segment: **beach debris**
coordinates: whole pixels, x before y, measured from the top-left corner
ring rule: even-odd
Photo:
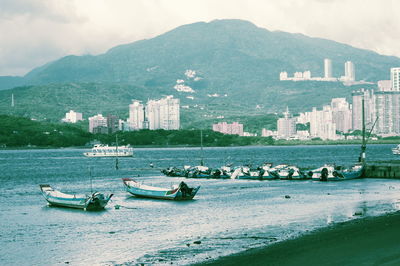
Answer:
[[[197,240],[192,243],[194,244],[201,244],[201,241],[199,240]]]
[[[117,232],[113,231],[110,231],[109,234],[115,234]]]
[[[287,199],[290,199],[292,197],[289,195],[285,195],[286,200]]]
[[[359,216],[363,215],[363,212],[361,211],[356,211],[353,216]]]
[[[190,243],[187,243],[186,246],[189,247],[190,247]]]
[[[120,204],[119,206],[118,204],[113,207],[116,209],[120,209]]]

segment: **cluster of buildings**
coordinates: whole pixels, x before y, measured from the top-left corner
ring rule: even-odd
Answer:
[[[348,103],[345,98],[336,98],[332,99],[330,105],[323,106],[322,110],[318,110],[314,107],[311,112],[300,113],[299,117],[293,117],[287,108],[283,118],[278,119],[277,126],[277,131],[270,131],[263,129],[262,136],[272,136],[278,139],[301,139],[320,138],[324,140],[337,140],[345,137],[345,134],[357,130],[362,130],[362,102],[364,99],[364,115],[367,128],[372,128],[375,123],[373,133],[384,137],[389,136],[400,136],[400,68],[391,68],[390,80],[379,81],[377,90],[367,90],[363,89],[352,92],[352,104]],[[297,124],[309,124],[309,130],[296,130]]]
[[[344,67],[344,75],[339,78],[333,77],[332,72],[332,63],[331,59],[324,59],[324,77],[311,77],[311,71],[307,70],[303,72],[295,72],[293,77],[288,77],[288,73],[286,71],[280,72],[280,81],[286,80],[297,81],[339,81],[346,83],[350,83],[355,82],[355,68],[353,62],[349,61],[345,62]]]
[[[101,113],[88,118],[89,124],[89,132],[94,133],[110,134],[119,130],[126,131],[130,131],[144,129],[154,130],[158,129],[173,130],[178,130],[180,127],[180,101],[172,96],[168,96],[159,100],[150,100],[145,104],[144,104],[137,100],[132,100],[132,102],[129,106],[129,118],[125,121],[120,119],[114,115],[103,116]],[[77,113],[72,110],[65,114],[67,115],[62,120],[63,122],[74,123],[83,120],[82,113]]]

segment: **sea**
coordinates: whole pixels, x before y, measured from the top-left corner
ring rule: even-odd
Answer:
[[[264,246],[301,235],[310,231],[350,220],[394,212],[400,210],[400,180],[378,179],[364,179],[334,182],[274,180],[268,181],[242,180],[190,179],[166,177],[161,174],[160,169],[172,166],[199,165],[201,158],[200,148],[134,148],[134,157],[118,159],[118,171],[115,166],[115,158],[87,158],[83,156],[84,149],[52,149],[0,150],[0,265],[183,265],[194,264],[250,249]],[[276,164],[286,163],[305,169],[317,168],[328,162],[349,167],[358,160],[360,145],[332,145],[328,146],[281,146],[204,148],[203,156],[206,166],[218,167],[231,163],[235,166],[246,164],[259,165],[265,162]],[[39,184],[48,184],[66,193],[88,193],[95,191],[114,195],[104,211],[94,212],[49,206],[40,193]],[[194,200],[181,202],[136,198],[125,192],[121,178],[129,177],[148,185],[170,187],[184,181],[190,186],[202,186]],[[390,150],[396,145],[368,145],[367,160],[400,160]]]

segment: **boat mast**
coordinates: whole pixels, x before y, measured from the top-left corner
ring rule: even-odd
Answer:
[[[92,179],[91,166],[89,166],[89,170],[90,184],[91,194],[93,194]]]
[[[362,101],[362,144],[361,149],[360,162],[363,164],[365,164],[365,160],[366,156],[365,151],[366,153],[366,148],[365,129],[365,105],[364,96],[363,94]]]
[[[203,166],[204,166],[203,153],[203,132],[201,128],[200,132],[201,136],[201,160],[200,165]]]
[[[119,169],[118,164],[118,137],[116,133],[116,154],[115,169],[117,170]]]

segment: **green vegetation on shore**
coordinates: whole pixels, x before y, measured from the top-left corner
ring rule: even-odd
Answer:
[[[33,121],[27,118],[9,116],[5,115],[0,115],[0,147],[24,147],[28,146],[39,147],[60,147],[83,146],[93,138],[90,133],[86,132],[77,126],[66,124],[59,124],[44,122]]]
[[[4,115],[0,115],[0,148],[29,147],[68,147],[85,146],[93,144],[93,142],[99,141],[104,144],[114,145],[116,138],[115,134],[106,135],[104,134],[92,134],[86,131],[87,123],[74,124],[42,122],[31,120],[27,118],[10,116]],[[148,146],[156,146],[160,147],[171,146],[200,146],[201,142],[201,130],[203,135],[203,145],[209,147],[261,145],[325,145],[348,144],[359,144],[361,140],[348,140],[326,141],[315,139],[306,141],[294,140],[275,140],[271,137],[243,137],[236,135],[227,135],[209,130],[191,129],[193,130],[145,130],[126,132],[118,132],[119,145]],[[372,144],[398,144],[400,141],[400,137],[391,137],[368,142]]]

